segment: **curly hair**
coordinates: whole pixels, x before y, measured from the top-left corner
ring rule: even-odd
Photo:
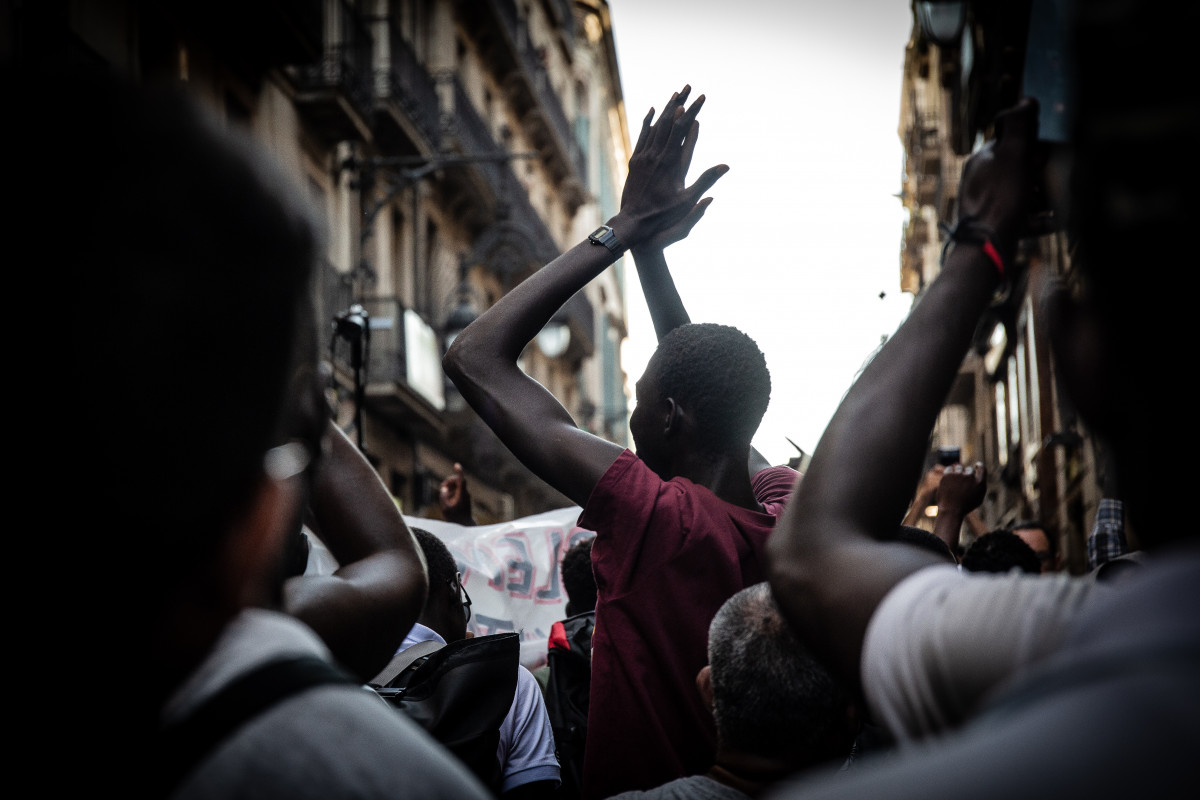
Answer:
[[[427,565],[429,582],[430,586],[440,582],[455,582],[458,571],[457,563],[445,543],[432,533],[422,528],[412,527],[411,529],[425,557]]]
[[[658,385],[661,396],[676,398],[692,416],[702,434],[701,441],[715,451],[748,444],[756,432],[768,405],[771,391],[771,380],[763,353],[748,335],[734,327],[710,323],[694,323],[677,327],[662,338],[652,359],[657,369]]]

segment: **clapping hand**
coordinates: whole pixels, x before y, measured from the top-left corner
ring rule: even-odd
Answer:
[[[710,200],[702,197],[729,168],[725,165],[710,167],[690,186],[683,185],[694,151],[699,129],[696,118],[705,100],[703,94],[685,109],[684,105],[690,92],[690,86],[685,86],[682,91],[674,94],[656,122],[653,107],[646,116],[629,165],[629,174],[622,194],[621,209],[612,225],[629,245],[639,247],[650,242],[664,245],[684,238],[704,213]]]

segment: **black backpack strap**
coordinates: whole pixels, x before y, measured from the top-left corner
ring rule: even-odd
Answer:
[[[419,659],[434,652],[443,647],[443,643],[433,640],[427,640],[416,644],[396,654],[383,670],[368,682],[370,686],[377,688],[388,687],[393,680],[409,666]]]
[[[505,632],[455,641],[416,661],[391,681],[389,686],[376,689],[378,694],[437,739],[498,796],[503,780],[501,765],[497,758],[499,730],[513,703],[520,666],[520,637],[517,633]]]
[[[314,654],[270,661],[240,676],[220,690],[186,718],[161,730],[156,743],[160,796],[169,796],[184,777],[222,741],[228,737],[244,723],[283,699],[311,687],[334,684],[357,685],[361,682]]]

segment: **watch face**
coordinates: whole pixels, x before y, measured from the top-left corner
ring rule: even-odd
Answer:
[[[604,239],[611,235],[611,229],[606,226],[602,226],[593,232],[589,238],[600,240]]]

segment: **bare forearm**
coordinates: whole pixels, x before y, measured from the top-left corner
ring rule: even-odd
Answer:
[[[342,566],[380,552],[393,551],[408,555],[416,566],[422,566],[419,549],[391,495],[375,470],[353,443],[336,425],[329,423],[329,453],[317,473],[310,500],[310,507],[323,541]]]
[[[952,552],[957,552],[961,533],[961,528],[966,515],[960,511],[948,509],[944,511],[939,507],[938,514],[935,520],[933,533],[947,545]]]
[[[898,582],[922,566],[942,562],[934,552],[885,541],[912,498],[931,430],[1006,262],[1010,268],[1035,175],[1036,102],[1025,100],[996,118],[994,139],[975,152],[964,165],[959,187],[959,223],[968,225],[943,263],[943,269],[897,331],[847,393],[819,442],[810,468],[768,543],[768,575],[783,614],[850,685],[857,685],[865,630],[880,601]]]
[[[929,289],[894,336],[885,345],[849,391],[822,438],[804,484],[811,494],[805,507],[811,514],[837,518],[865,535],[881,536],[892,530],[912,501],[911,490],[920,473],[928,437],[972,338],[979,316],[989,303],[997,281],[997,273],[978,248],[956,248],[948,258],[942,275]],[[860,502],[865,492],[870,502]]]
[[[293,577],[285,587],[285,610],[311,626],[345,665],[367,679],[385,665],[423,609],[427,587],[426,568],[418,547],[399,510],[371,465],[341,431],[330,423],[330,450],[315,479],[309,507],[321,539],[340,565],[334,575]]]
[[[988,304],[996,281],[994,272],[965,247],[951,254],[942,273],[902,326],[848,392],[817,447],[809,469],[768,544],[770,581],[784,615],[844,679],[856,685],[863,638],[873,610],[892,586],[917,569],[941,561],[934,553],[884,542],[904,514],[921,469],[929,434],[971,339],[977,317]]]
[[[632,251],[640,283],[655,329],[656,337],[660,340],[668,333],[677,327],[690,323],[690,318],[679,294],[668,267],[663,249],[655,247],[640,247]]]
[[[617,258],[605,247],[585,240],[518,285],[458,336],[443,360],[444,369],[469,405],[526,467],[580,506],[585,503],[596,481],[621,453],[622,447],[578,428],[570,414],[548,390],[522,372],[515,362],[524,348],[559,307]]]
[[[442,362],[456,386],[463,377],[469,379],[471,370],[500,361],[514,364],[523,350],[558,309],[618,258],[606,248],[584,240],[549,263],[507,293],[457,337]]]

